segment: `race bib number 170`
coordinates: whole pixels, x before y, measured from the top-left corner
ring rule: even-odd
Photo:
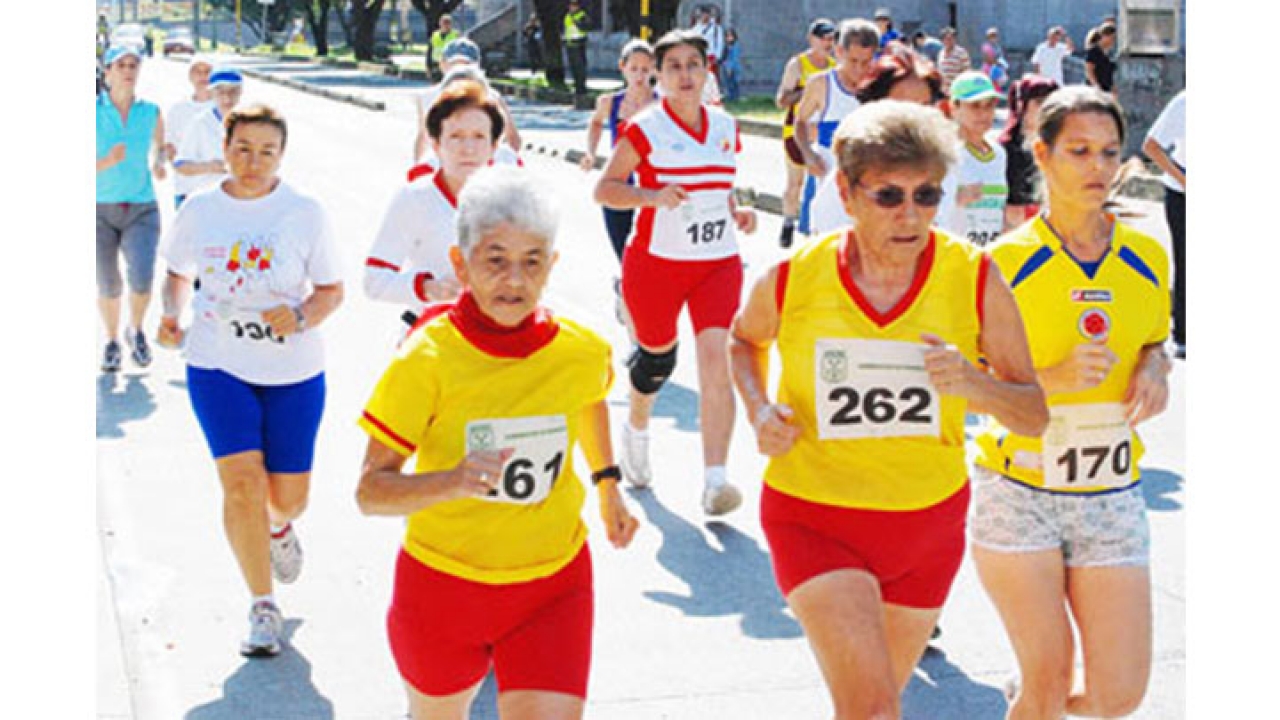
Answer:
[[[1042,441],[1042,458],[1045,487],[1054,488],[1085,487],[1123,487],[1132,483],[1132,433],[1125,417],[1123,404],[1115,403],[1078,404],[1050,407],[1050,422]]]
[[[567,421],[563,415],[492,419],[472,421],[466,427],[466,451],[513,449],[513,453],[503,467],[497,488],[485,498],[492,501],[522,504],[539,503],[547,497],[567,461],[568,441]]]
[[[931,383],[924,365],[925,345],[895,341],[855,339],[818,339],[815,348],[815,408],[820,440],[827,440],[940,435],[940,408],[939,395]]]

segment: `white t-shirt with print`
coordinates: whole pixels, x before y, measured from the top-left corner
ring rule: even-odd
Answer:
[[[1007,160],[1006,150],[990,135],[986,141],[992,152],[986,159],[978,157],[964,140],[960,140],[957,146],[958,161],[947,174],[942,185],[944,195],[935,220],[936,225],[981,247],[988,245],[1003,232],[1004,212],[1008,195],[1008,187],[1006,174]],[[967,206],[961,206],[957,201],[958,187],[979,183],[982,187],[982,198]]]
[[[1186,174],[1186,135],[1185,90],[1178,93],[1166,106],[1148,132],[1147,137],[1159,144],[1172,161]],[[1177,192],[1185,192],[1185,187],[1171,176],[1164,174],[1163,179],[1165,186]]]
[[[1054,80],[1060,85],[1064,85],[1063,62],[1065,58],[1071,55],[1071,51],[1065,43],[1061,42],[1051,47],[1046,40],[1040,43],[1036,48],[1031,59],[1031,63],[1038,65],[1039,70],[1038,74]]]
[[[211,107],[195,115],[181,133],[174,163],[175,167],[188,163],[200,163],[224,159],[224,148],[225,130],[222,117],[215,107]],[[186,176],[175,172],[174,191],[176,196],[188,195],[213,185],[226,176],[220,173],[204,173],[193,176]]]
[[[215,101],[211,99],[206,101],[197,101],[187,98],[172,105],[164,116],[165,126],[165,142],[174,145],[176,150],[186,129],[195,117],[215,106]]]
[[[333,229],[326,212],[314,198],[300,194],[281,180],[275,190],[262,198],[247,200],[232,198],[219,184],[188,197],[176,215],[165,237],[162,254],[171,271],[198,282],[192,306],[194,316],[187,336],[186,361],[193,367],[222,370],[248,383],[264,385],[290,384],[310,379],[324,370],[324,353],[321,333],[313,327],[285,338],[277,338],[260,316],[263,310],[282,305],[298,307],[316,286],[341,282]]]

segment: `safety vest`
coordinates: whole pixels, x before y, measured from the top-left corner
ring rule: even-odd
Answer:
[[[577,43],[585,41],[586,37],[586,32],[584,27],[587,23],[587,14],[584,10],[580,10],[575,13],[567,13],[564,17],[564,27],[563,38],[565,43]]]
[[[433,32],[430,39],[432,53],[432,57],[436,62],[440,62],[444,48],[450,42],[459,37],[457,30],[455,29],[446,34],[442,34],[439,30]]]

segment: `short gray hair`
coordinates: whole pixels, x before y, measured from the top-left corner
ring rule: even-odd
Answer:
[[[510,224],[545,240],[549,251],[553,249],[559,220],[558,206],[547,183],[536,179],[527,169],[506,165],[494,165],[480,169],[469,177],[458,198],[456,226],[457,230],[457,244],[465,256],[482,238],[501,224]]]
[[[845,117],[836,128],[833,149],[839,168],[852,186],[869,170],[910,168],[934,170],[941,179],[956,161],[958,137],[953,124],[938,109],[909,102],[886,99],[864,105]]]
[[[842,20],[838,26],[837,37],[837,43],[839,47],[846,50],[855,45],[865,48],[879,48],[880,42],[880,36],[879,29],[871,22],[861,18]]]

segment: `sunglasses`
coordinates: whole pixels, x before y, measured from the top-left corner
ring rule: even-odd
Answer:
[[[868,188],[859,181],[857,185],[868,189],[867,195],[880,207],[887,209],[893,209],[902,206],[906,200],[907,190],[894,185],[887,185],[875,190]],[[917,206],[935,208],[942,202],[943,190],[939,185],[920,185],[911,194],[911,198]]]

